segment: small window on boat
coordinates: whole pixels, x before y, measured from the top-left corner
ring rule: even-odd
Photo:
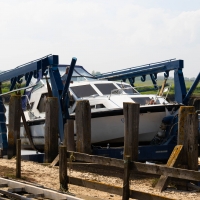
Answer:
[[[110,94],[111,94],[111,91],[115,89],[117,89],[117,87],[112,83],[104,83],[106,84],[100,83],[102,84],[95,84],[96,87],[100,90],[103,95]]]
[[[136,98],[131,98],[134,102],[139,103],[141,105],[145,105],[150,104],[148,103],[152,100],[148,97],[140,97],[142,98],[138,97]]]
[[[92,108],[90,109],[95,109],[104,108],[106,107],[102,104],[95,104],[97,105],[93,105],[89,106]]]
[[[49,94],[45,93],[43,94],[42,94],[38,105],[37,108],[39,111],[40,112],[45,112],[46,106],[47,95]]]
[[[70,88],[77,97],[78,98],[91,96],[97,94],[98,94],[92,87],[91,85],[80,85],[82,86],[78,86],[70,87]]]
[[[100,108],[104,108],[106,107],[102,104],[97,104],[96,107],[96,109]]]
[[[27,110],[31,110],[33,108],[34,102],[31,102],[29,105],[27,102]]]
[[[131,94],[138,93],[136,90],[129,85],[126,85],[122,83],[123,84],[117,84],[120,88],[125,89],[123,91],[128,94]]]

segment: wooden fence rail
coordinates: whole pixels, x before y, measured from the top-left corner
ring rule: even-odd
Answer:
[[[156,187],[161,191],[165,189],[168,183],[168,178],[177,179],[178,184],[188,184],[188,181],[200,181],[200,172],[196,171],[198,164],[198,158],[197,149],[198,143],[196,142],[197,136],[197,114],[194,113],[194,107],[181,107],[179,114],[179,120],[178,124],[179,128],[178,133],[178,144],[174,149],[168,161],[167,165],[148,164],[137,162],[138,152],[138,148],[139,104],[124,103],[124,112],[125,124],[124,131],[125,129],[124,140],[124,160],[100,156],[85,154],[90,152],[91,131],[90,116],[90,112],[89,103],[80,101],[76,111],[76,126],[77,136],[76,147],[78,152],[71,151],[67,151],[65,159],[64,156],[59,162],[61,166],[65,162],[67,157],[70,161],[79,161],[98,164],[108,166],[116,167],[124,169],[124,179],[123,188],[105,184],[73,177],[68,177],[68,183],[81,186],[103,191],[106,192],[111,192],[115,194],[121,195],[123,200],[126,200],[130,198],[158,200],[167,199],[168,198],[147,193],[131,190],[129,186],[129,176],[131,171],[135,173],[139,172],[160,175],[162,175]],[[58,155],[51,165],[54,165],[59,159]],[[61,174],[64,169],[59,171]],[[187,169],[183,169],[184,165]],[[192,155],[194,157],[189,159]]]
[[[175,178],[184,179],[194,181],[200,181],[200,172],[192,170],[188,170],[179,168],[176,168],[159,165],[150,165],[143,163],[133,161],[132,160],[130,169],[135,172],[140,172],[152,174],[163,175]],[[107,166],[111,166],[115,167],[124,168],[124,162],[123,160],[106,157],[98,156],[94,155],[90,155],[82,153],[67,151],[67,156],[69,159],[72,154],[76,161],[78,161],[94,163]]]
[[[123,194],[122,190],[124,190],[120,187],[114,186],[103,183],[101,183],[94,181],[90,181],[83,179],[73,177],[69,177],[69,183],[71,184],[80,186],[89,188],[94,189],[101,191],[107,192],[122,196]],[[132,198],[142,200],[170,200],[168,199],[172,200],[173,199],[162,196],[157,195],[144,192],[142,192],[135,190],[131,189],[130,191],[129,189],[129,197]]]

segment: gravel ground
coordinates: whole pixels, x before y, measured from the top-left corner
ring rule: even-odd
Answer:
[[[98,181],[99,182],[122,187],[122,174],[123,170],[116,168],[110,168],[96,165],[84,164],[75,164],[70,166],[70,170],[68,170],[68,174],[71,176],[88,180]],[[59,172],[58,167],[51,168],[51,167],[36,163],[28,161],[22,161],[21,165],[22,175],[22,180],[41,185],[48,188],[59,190]],[[133,189],[150,193],[164,196],[172,199],[187,200],[185,199],[196,200],[200,200],[200,192],[194,191],[180,191],[173,187],[168,187],[165,191],[161,193],[156,190],[152,185],[158,180],[158,176],[152,175],[136,174],[138,175],[131,174],[130,183],[131,190]],[[115,195],[116,194],[107,193],[82,187],[71,185],[69,183],[69,192],[75,196],[90,200],[94,199],[98,200],[103,199],[118,200],[122,200],[121,196]],[[15,160],[14,158],[10,160],[4,159],[0,159],[0,176],[6,178],[10,178],[15,179]]]

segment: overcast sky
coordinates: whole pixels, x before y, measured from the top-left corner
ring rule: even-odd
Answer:
[[[185,77],[196,77],[200,70],[200,0],[123,0],[42,0],[0,0],[0,70],[12,69],[19,65],[44,56],[50,54],[59,55],[59,60],[60,64],[69,64],[72,57],[77,57],[77,64],[83,66],[90,72],[94,71],[107,72],[114,70],[121,69],[174,58],[184,60],[184,68],[183,72]]]

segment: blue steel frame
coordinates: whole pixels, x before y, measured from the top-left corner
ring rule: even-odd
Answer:
[[[185,98],[186,94],[186,88],[182,70],[184,66],[184,61],[182,60],[176,60],[172,59],[174,60],[170,60],[154,63],[149,64],[125,69],[101,74],[94,76],[99,79],[117,80],[121,80],[126,81],[126,79],[128,79],[131,85],[134,86],[135,78],[137,77],[141,77],[141,81],[145,82],[147,74],[148,75],[150,75],[152,81],[156,89],[157,86],[156,83],[158,73],[164,72],[164,78],[168,78],[170,70],[174,70],[174,74],[175,94],[175,101],[179,103],[183,103],[183,99]]]
[[[76,58],[73,58],[72,61],[70,68],[70,72],[67,79],[66,83],[68,83],[63,89],[63,87],[58,69],[59,63],[59,59],[57,55],[49,55],[44,57],[25,64],[18,67],[17,68],[0,73],[0,84],[6,81],[10,81],[11,83],[10,91],[12,91],[17,83],[21,83],[22,82],[22,78],[25,77],[26,84],[26,88],[29,85],[32,77],[37,78],[40,76],[44,76],[47,75],[49,68],[50,77],[52,85],[52,89],[53,95],[59,99],[59,130],[61,142],[63,139],[63,121],[62,104],[62,100],[63,90],[65,87],[65,91],[67,91],[69,86],[69,84],[75,63],[76,63]],[[7,148],[7,135],[6,124],[3,101],[2,102],[2,97],[0,97],[0,147],[4,150],[8,149]]]

